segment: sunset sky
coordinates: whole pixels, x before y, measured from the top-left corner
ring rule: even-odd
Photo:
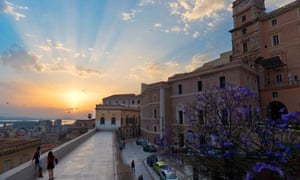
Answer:
[[[168,77],[176,73],[188,72],[217,57],[221,53],[231,49],[231,36],[228,31],[232,28],[232,1],[228,0],[0,0],[0,116],[26,116],[44,118],[87,118],[87,113],[94,113],[96,104],[102,103],[102,98],[114,94],[131,93],[140,94],[141,83],[150,83],[167,80]],[[267,12],[272,10],[294,0],[266,0]]]

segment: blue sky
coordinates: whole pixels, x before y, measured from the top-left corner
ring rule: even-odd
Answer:
[[[87,113],[93,113],[96,104],[101,103],[102,98],[113,94],[130,93],[140,94],[141,83],[150,83],[167,80],[168,77],[176,73],[188,72],[215,58],[221,53],[231,49],[231,36],[228,31],[232,28],[232,16],[231,7],[232,1],[226,0],[70,0],[0,0],[0,116],[70,117],[87,117]],[[293,1],[291,0],[266,0],[267,10],[271,10]]]

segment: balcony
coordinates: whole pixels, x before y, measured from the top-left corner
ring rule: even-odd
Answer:
[[[268,81],[265,85],[263,89],[268,88],[281,88],[295,86],[299,86],[300,84],[300,80],[292,80],[290,81],[279,81],[281,82],[275,81]]]

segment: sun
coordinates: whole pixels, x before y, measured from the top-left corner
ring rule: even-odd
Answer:
[[[85,99],[85,97],[83,93],[81,92],[71,91],[73,92],[67,92],[63,93],[62,98],[63,96],[63,99],[68,107],[77,108],[82,105],[82,104]]]

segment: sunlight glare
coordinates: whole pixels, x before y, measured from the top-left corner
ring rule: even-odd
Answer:
[[[68,106],[73,108],[75,109],[82,105],[84,100],[85,100],[84,94],[82,92],[78,92],[74,91],[72,92],[67,92],[63,93],[63,99]]]

